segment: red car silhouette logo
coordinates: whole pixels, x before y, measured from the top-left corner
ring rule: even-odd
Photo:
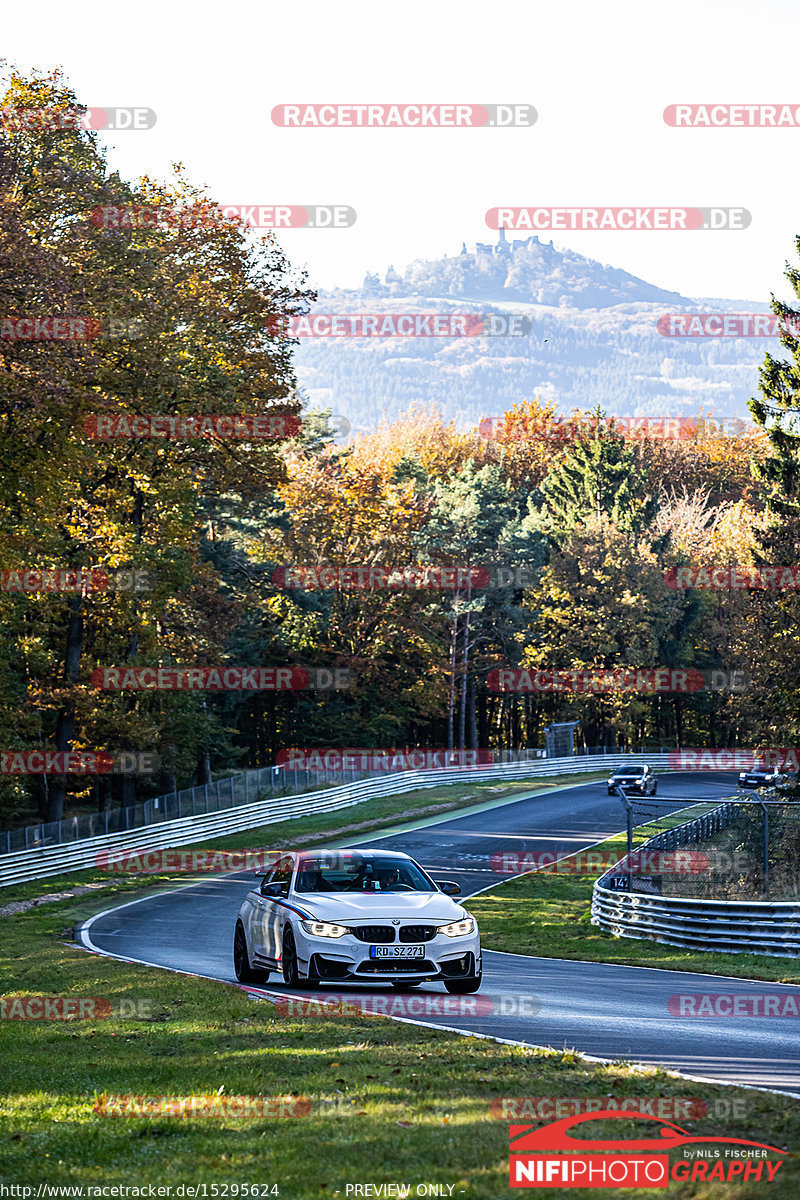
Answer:
[[[606,1119],[620,1120],[620,1110],[604,1110],[589,1114],[579,1114],[541,1127],[517,1125],[510,1125],[510,1153],[523,1154],[533,1151],[548,1152],[561,1150],[576,1151],[605,1151],[611,1149],[634,1152],[649,1151],[663,1151],[686,1144],[708,1142],[734,1144],[760,1148],[781,1154],[785,1152],[773,1146],[743,1139],[721,1137],[713,1135],[695,1136],[680,1127],[660,1118],[643,1113],[625,1112],[625,1119],[657,1122],[663,1126],[658,1137],[639,1139],[616,1139],[586,1140],[569,1136],[568,1132],[575,1124]]]

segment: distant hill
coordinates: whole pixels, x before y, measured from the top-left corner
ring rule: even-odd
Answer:
[[[437,260],[413,262],[402,276],[391,267],[382,276],[368,273],[361,288],[321,293],[313,313],[516,313],[530,319],[530,331],[525,337],[487,337],[301,338],[295,357],[300,385],[314,407],[329,407],[355,429],[373,429],[383,414],[392,419],[415,402],[436,403],[445,416],[464,428],[503,411],[518,400],[538,394],[554,400],[562,412],[601,406],[610,414],[647,416],[706,415],[747,417],[746,400],[757,391],[757,371],[766,347],[777,353],[778,342],[761,338],[671,338],[658,332],[658,317],[668,313],[723,311],[766,312],[765,302],[693,299],[659,288],[628,273],[533,237],[507,243],[502,231],[497,245],[478,243],[473,250]]]

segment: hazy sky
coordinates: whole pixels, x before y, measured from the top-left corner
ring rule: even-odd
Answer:
[[[397,7],[370,2],[277,4],[244,0],[231,5],[148,0],[96,8],[38,0],[35,6],[9,5],[3,13],[2,55],[20,68],[63,66],[81,101],[91,106],[142,105],[157,110],[154,129],[104,135],[113,165],[126,175],[168,177],[172,161],[182,161],[193,181],[207,185],[221,202],[240,204],[346,204],[355,207],[358,221],[348,230],[286,230],[280,238],[293,263],[308,264],[313,286],[358,285],[365,271],[458,252],[462,242],[495,241],[483,218],[491,207],[566,205],[743,206],[753,214],[750,228],[738,231],[545,233],[541,236],[684,294],[767,300],[772,289],[788,296],[782,272],[800,226],[796,183],[800,128],[670,129],[663,120],[663,108],[672,103],[788,104],[800,108],[796,58],[800,12],[776,0],[680,0],[664,6],[631,0],[548,2],[521,0],[495,8],[468,0],[404,0]],[[531,128],[381,129],[289,129],[273,126],[270,113],[277,103],[526,103],[536,106],[539,121]]]

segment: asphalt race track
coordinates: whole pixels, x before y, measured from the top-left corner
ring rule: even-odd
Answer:
[[[793,996],[800,1003],[799,987],[704,975],[484,952],[484,977],[480,994],[450,997],[439,984],[426,984],[403,997],[411,1005],[410,1017],[424,1023],[538,1045],[573,1048],[589,1055],[657,1065],[707,1079],[800,1093],[800,1021],[799,1017],[726,1016],[680,1017],[671,1015],[668,998],[683,994]],[[624,827],[623,806],[600,782],[579,785],[381,837],[338,844],[392,847],[412,855],[437,877],[457,879],[467,897],[503,879],[491,869],[490,856],[499,851],[556,851],[563,855],[591,845]],[[84,946],[112,955],[235,983],[231,953],[234,923],[241,901],[254,882],[250,874],[216,877],[123,905],[89,920],[79,932]],[[735,773],[683,773],[659,776],[659,795],[681,807],[693,800],[722,798],[735,790]],[[313,993],[290,993],[276,974],[261,990],[268,995],[307,995],[322,1000],[328,990],[354,997],[368,995],[377,1010],[399,998],[392,989],[323,989]]]

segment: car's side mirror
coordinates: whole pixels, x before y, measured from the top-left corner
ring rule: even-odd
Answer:
[[[457,895],[461,894],[461,887],[457,882],[445,880],[435,880],[435,882],[442,892],[448,895]]]
[[[266,883],[262,885],[261,892],[262,895],[268,897],[282,897],[282,885],[276,881],[272,883]]]

